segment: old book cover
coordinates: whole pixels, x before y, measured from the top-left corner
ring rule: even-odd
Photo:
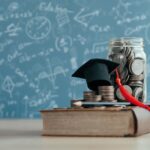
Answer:
[[[46,110],[42,110],[41,113],[43,120],[43,135],[56,136],[136,136],[150,132],[150,112],[142,108],[136,107],[119,108],[113,107],[109,107],[104,109],[98,108],[72,108],[60,109]]]

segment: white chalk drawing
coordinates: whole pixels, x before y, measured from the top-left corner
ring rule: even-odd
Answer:
[[[81,45],[85,45],[87,41],[87,39],[83,36],[80,34],[78,34],[74,39],[73,37],[73,41],[79,41]]]
[[[72,13],[72,11],[67,8],[65,8],[61,6],[60,6],[57,4],[53,5],[55,4],[52,4],[52,2],[41,2],[38,7],[38,8],[40,11],[51,12],[56,13],[60,10],[66,11],[68,13]]]
[[[26,12],[22,12],[18,13],[20,12],[5,13],[0,15],[0,21],[5,21],[11,19],[15,19],[28,18],[32,17],[32,12],[28,11]]]
[[[38,7],[39,10],[41,11],[54,12],[55,11],[54,8],[55,10],[54,5],[53,7],[51,2],[45,3],[47,2],[41,2]]]
[[[107,41],[102,42],[94,43],[92,48],[91,53],[95,54],[99,53],[100,55],[100,51],[101,53],[106,51],[107,49],[106,43],[107,44],[108,44]]]
[[[55,46],[58,51],[64,51],[62,52],[66,53],[71,49],[72,45],[72,38],[70,36],[66,35],[65,36],[61,36],[56,38],[55,42]]]
[[[72,87],[73,87],[85,84],[85,81],[83,80],[79,80],[72,78],[70,84]]]
[[[70,21],[67,9],[63,9],[59,8],[60,9],[57,9],[56,15],[56,19],[59,27],[63,27],[64,25],[69,23]]]
[[[11,2],[8,6],[8,10],[11,12],[13,12],[19,9],[19,4],[16,2]]]
[[[35,54],[30,55],[26,53],[22,54],[21,55],[19,58],[19,62],[21,63],[28,62],[38,57],[41,57],[39,58],[44,57],[50,55],[53,51],[54,53],[54,49],[52,48],[47,48],[49,49],[44,50],[46,49],[43,49],[39,52]]]
[[[7,92],[8,92],[11,98],[12,98],[12,93],[14,89],[15,85],[11,77],[10,76],[6,76],[2,84],[2,89]]]
[[[32,60],[32,55],[29,55],[26,53],[25,52],[23,56],[22,54],[19,58],[19,63],[21,63],[28,62]]]
[[[21,56],[21,53],[16,50],[16,52],[15,50],[13,54],[8,54],[7,59],[8,62],[12,62],[14,60],[18,57]]]
[[[72,69],[75,70],[78,68],[77,60],[76,57],[72,57],[70,60]]]
[[[98,33],[106,32],[110,32],[111,28],[110,25],[106,25],[102,27],[102,26],[95,24],[96,25],[91,25],[89,28],[89,30],[97,33],[100,32]]]
[[[143,29],[145,31],[147,29],[148,25],[146,24],[142,25],[138,25],[133,27],[129,27],[125,29],[124,34],[126,36],[130,36],[138,32],[141,32]]]
[[[54,53],[54,49],[53,48],[49,48],[47,49],[42,51],[37,54],[39,56],[47,56],[51,54],[53,51]]]
[[[101,44],[97,43],[95,43],[93,44],[92,53],[99,53],[101,48]]]
[[[4,32],[8,34],[8,36],[12,37],[13,36],[18,36],[19,32],[23,30],[22,29],[18,23],[16,24],[12,23],[7,26],[5,31]]]
[[[21,50],[33,44],[33,42],[23,42],[25,43],[21,43],[18,45],[18,49]]]
[[[38,99],[29,101],[29,107],[33,107],[31,108],[35,107],[39,107],[38,106],[43,104],[43,100],[41,99],[36,100]]]
[[[50,103],[48,107],[49,108],[58,108],[58,105],[55,100],[51,100],[53,101],[50,101]]]
[[[51,23],[49,19],[44,16],[37,16],[28,21],[27,25],[26,26],[26,30],[25,28],[27,36],[31,39],[36,40],[40,40],[46,38],[49,34],[51,30]]]
[[[24,82],[28,82],[29,80],[27,76],[24,71],[23,72],[20,68],[16,68],[15,71],[16,74],[21,77],[26,81]]]
[[[47,59],[46,59],[49,71],[49,72],[44,71],[40,72],[37,78],[35,78],[35,81],[39,81],[44,79],[48,79],[52,85],[53,89],[58,89],[59,88],[56,84],[56,80],[58,75],[64,75],[62,76],[66,77],[66,73],[70,72],[69,71],[69,69],[67,68],[65,69],[61,66],[56,66],[53,68],[49,60]]]
[[[100,12],[99,10],[91,11],[93,12],[85,13],[85,10],[86,12],[85,8],[84,8],[80,9],[80,11],[74,16],[74,20],[79,23],[83,25],[84,27],[88,27],[88,24],[91,19],[95,16],[99,16]]]
[[[54,75],[64,74],[63,75],[65,78],[66,76],[67,71],[68,73],[68,69],[65,69],[61,66],[57,66],[53,69]]]
[[[68,89],[68,97],[71,99],[77,99],[77,95],[76,92],[71,89]]]
[[[122,19],[126,17],[128,16],[126,15],[131,15],[132,13],[129,9],[129,8],[131,5],[131,3],[129,2],[124,2],[123,0],[119,0],[116,6],[112,8],[112,10],[115,15],[115,19]]]
[[[144,14],[140,14],[142,15],[130,17],[126,17],[119,20],[117,20],[117,24],[120,25],[127,23],[135,22],[136,21],[140,21],[138,22],[143,21],[147,19],[147,16]]]
[[[51,104],[51,100],[52,102],[54,98],[55,99],[59,96],[53,93],[55,92],[50,91],[46,92],[48,91],[41,91],[43,92],[39,92],[38,95],[40,98],[31,98],[30,102],[29,100],[28,103],[29,107],[37,107],[43,104],[45,104],[50,102],[50,104]],[[49,106],[49,103],[48,106],[48,108],[51,108],[53,106]],[[52,103],[52,105],[53,104],[55,103]]]

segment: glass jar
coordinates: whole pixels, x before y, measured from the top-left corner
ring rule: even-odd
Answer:
[[[123,38],[113,39],[111,40],[109,44],[109,49],[108,58],[111,60],[120,64],[118,70],[121,80],[122,83],[128,92],[129,92],[140,101],[145,102],[147,98],[147,83],[146,78],[147,80],[146,69],[146,55],[144,51],[144,47],[143,40],[142,38],[127,38],[121,37]],[[123,96],[121,94],[119,88],[118,88],[115,83],[116,88],[115,86],[116,92],[115,90],[116,97],[118,101],[123,101],[125,100]]]

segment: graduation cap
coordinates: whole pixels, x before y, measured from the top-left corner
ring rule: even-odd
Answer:
[[[112,85],[112,83],[110,79],[110,75],[119,65],[120,64],[104,59],[100,59],[96,58],[88,61],[75,71],[72,75],[72,77],[76,77],[80,78],[85,79],[89,88],[90,89],[96,91],[98,90],[98,86],[103,86]]]

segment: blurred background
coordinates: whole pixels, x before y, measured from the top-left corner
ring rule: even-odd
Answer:
[[[0,118],[40,118],[40,109],[48,109],[60,107],[68,107],[71,99],[82,98],[82,92],[87,89],[86,82],[82,80],[71,78],[72,73],[82,64],[90,58],[106,58],[108,53],[108,46],[109,40],[115,37],[141,37],[144,39],[145,51],[147,55],[147,66],[149,69],[150,55],[149,56],[150,36],[150,0],[136,0],[132,1],[128,0],[115,0],[111,1],[107,0],[43,0],[27,0],[23,1],[17,0],[0,0]],[[149,92],[150,74],[150,70],[148,69],[147,75],[148,79],[147,85]],[[150,96],[148,92],[148,101]]]

